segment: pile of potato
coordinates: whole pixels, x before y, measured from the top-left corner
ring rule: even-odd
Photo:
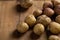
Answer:
[[[17,27],[17,30],[21,33],[25,33],[29,28],[30,27],[34,28],[33,29],[33,32],[38,35],[42,35],[41,34],[45,32],[43,31],[47,31],[45,29],[49,30],[49,31],[54,34],[59,34],[60,32],[60,2],[57,0],[53,0],[49,2],[48,1],[43,4],[43,10],[37,9],[32,13],[34,14],[29,15],[25,18],[25,22],[21,22]],[[51,35],[49,38],[49,40],[60,40],[60,38],[56,35]],[[53,17],[54,20],[52,20]],[[27,6],[28,6],[28,5],[27,4]],[[54,16],[55,15],[57,16]],[[54,17],[55,17],[55,18],[54,19]]]

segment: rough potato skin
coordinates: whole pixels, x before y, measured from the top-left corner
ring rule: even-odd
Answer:
[[[60,40],[60,38],[59,37],[55,35],[51,35],[49,38],[49,40]]]
[[[59,5],[60,5],[60,1],[58,0],[51,0],[54,5],[54,6]]]
[[[21,33],[22,33],[26,32],[29,28],[28,24],[24,22],[20,22],[17,27],[17,30]]]
[[[34,16],[37,17],[42,14],[42,10],[38,9],[36,9],[33,13]]]
[[[42,15],[37,18],[37,23],[40,23],[44,25],[45,26],[47,26],[51,21],[51,20],[48,16],[44,15]]]
[[[59,34],[60,32],[60,24],[56,22],[51,22],[48,26],[49,29],[51,33],[55,34]]]
[[[55,20],[56,22],[60,23],[60,15],[58,15]]]
[[[35,19],[34,15],[28,15],[27,17],[26,15],[25,21],[30,27],[34,25],[36,22],[36,17]]]
[[[52,16],[54,14],[54,10],[53,10],[50,8],[45,8],[44,13],[44,14],[48,16]]]
[[[48,8],[53,8],[53,6],[52,2],[48,1],[46,1],[43,5],[43,9]]]
[[[28,8],[32,6],[33,2],[32,0],[21,0],[19,1],[21,6],[25,8]]]
[[[58,6],[55,6],[54,10],[56,14],[60,15],[60,5],[56,5]]]
[[[34,33],[38,35],[41,35],[44,31],[44,25],[40,24],[36,24],[33,29]]]

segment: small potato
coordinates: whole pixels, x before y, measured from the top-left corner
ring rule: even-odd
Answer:
[[[58,6],[55,6],[54,10],[56,14],[60,15],[60,5],[56,5]]]
[[[56,22],[60,23],[60,15],[58,15],[55,20]]]
[[[51,0],[54,5],[54,6],[59,5],[60,5],[60,0]]]
[[[54,10],[53,10],[50,8],[45,8],[44,13],[44,14],[48,16],[52,16],[54,14]]]
[[[51,22],[48,26],[49,30],[54,34],[59,34],[60,32],[60,24],[55,22]]]
[[[35,19],[34,15],[28,15],[25,19],[25,21],[30,27],[34,25],[36,21],[36,17]]]
[[[21,6],[25,8],[28,8],[32,6],[33,2],[32,0],[21,0],[19,1]]]
[[[44,25],[45,26],[47,26],[51,21],[51,20],[48,16],[44,15],[42,15],[37,18],[37,23],[40,23]]]
[[[17,30],[21,33],[22,33],[26,32],[29,28],[28,24],[24,22],[20,22],[17,27]]]
[[[45,28],[44,30],[44,25],[40,24],[36,24],[33,29],[34,33],[38,35],[40,35],[44,32]]]
[[[55,35],[51,35],[49,38],[49,40],[60,40],[60,38],[59,37]]]
[[[36,9],[33,13],[34,16],[36,17],[42,14],[42,10],[38,9]]]
[[[53,8],[53,6],[52,2],[48,1],[46,1],[43,5],[43,9],[48,8]]]

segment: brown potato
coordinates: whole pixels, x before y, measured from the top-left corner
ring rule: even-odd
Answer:
[[[51,35],[50,37],[49,35],[49,40],[60,40],[60,38],[59,37],[55,35]]]
[[[20,22],[17,27],[17,30],[21,33],[22,33],[26,32],[29,28],[28,24],[24,22]]]
[[[60,23],[60,15],[58,15],[55,20],[56,22]]]
[[[43,5],[43,9],[48,8],[53,8],[53,5],[51,1],[46,1]]]
[[[32,6],[33,2],[32,0],[21,0],[19,1],[21,6],[25,8],[28,8]]]
[[[45,28],[44,30],[44,25],[40,24],[36,24],[33,29],[34,33],[38,35],[40,35],[44,32]]]
[[[36,17],[35,19],[34,15],[28,15],[25,19],[25,21],[30,27],[34,25],[36,21]]]
[[[54,5],[54,6],[59,5],[60,5],[60,0],[51,0]]]
[[[36,17],[42,14],[42,10],[38,9],[36,9],[33,13],[34,16]]]
[[[51,21],[51,20],[48,16],[44,15],[42,15],[37,18],[37,23],[40,23],[44,25],[45,26],[47,26]]]
[[[50,31],[54,34],[59,34],[60,32],[60,24],[56,22],[51,22],[48,27]]]
[[[44,13],[44,14],[48,16],[52,16],[54,14],[54,10],[53,10],[50,8],[45,8]]]
[[[60,15],[60,5],[56,5],[58,6],[55,6],[54,10],[56,14]]]

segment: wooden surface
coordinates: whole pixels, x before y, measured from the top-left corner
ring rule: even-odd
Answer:
[[[41,36],[38,37],[37,35],[33,34],[32,30],[30,30],[23,34],[18,34],[20,33],[16,31],[16,26],[18,22],[19,19],[21,20],[19,21],[24,21],[25,17],[30,14],[32,14],[35,9],[35,8],[39,8],[42,9],[42,4],[43,6],[44,1],[40,2],[42,1],[34,1],[34,2],[33,6],[28,9],[27,11],[20,14],[19,14],[20,13],[16,12],[15,6],[16,8],[17,2],[15,1],[0,1],[0,40],[47,40],[45,31]],[[20,15],[20,19],[19,16],[19,15]]]

